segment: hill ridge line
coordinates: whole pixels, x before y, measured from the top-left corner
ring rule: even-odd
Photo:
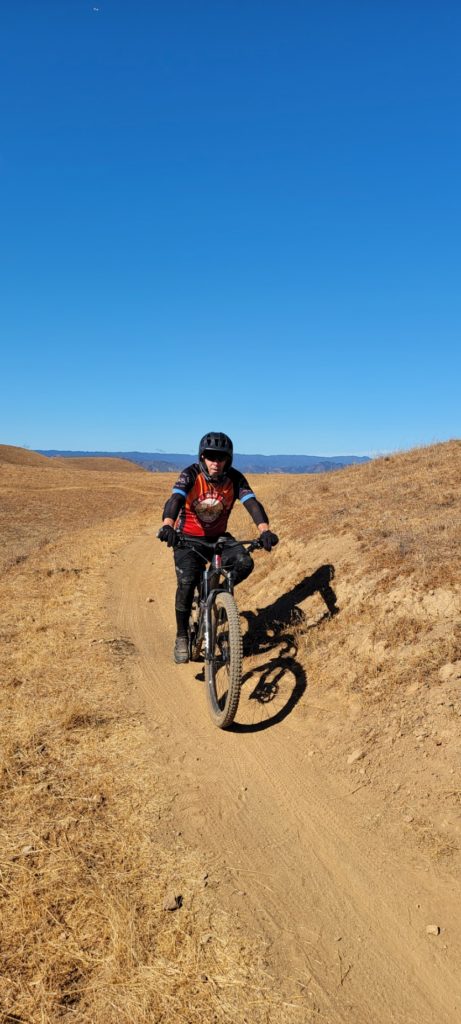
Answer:
[[[308,473],[329,472],[341,469],[349,465],[362,464],[371,461],[368,456],[343,455],[327,456],[284,454],[268,455],[235,453],[233,463],[236,468],[244,472],[260,473],[265,472]],[[180,470],[197,460],[197,454],[188,453],[145,452],[133,451],[118,452],[101,451],[65,450],[50,449],[36,451],[40,454],[50,458],[60,457],[65,458],[85,457],[100,458],[121,458],[135,463],[152,472],[171,471]]]

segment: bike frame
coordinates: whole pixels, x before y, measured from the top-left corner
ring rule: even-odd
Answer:
[[[211,613],[212,607],[216,600],[217,593],[224,591],[233,594],[233,587],[230,570],[223,569],[221,553],[215,550],[211,560],[210,568],[203,570],[201,581],[200,606],[198,633],[198,637],[204,636],[205,648],[205,660],[210,661],[212,657],[212,644]],[[219,585],[220,576],[224,578],[225,586]],[[214,585],[217,577],[218,585]]]
[[[211,612],[217,596],[221,592],[226,592],[232,594],[234,589],[230,571],[222,567],[222,550],[229,541],[228,537],[219,538],[214,542],[198,540],[190,540],[183,535],[180,535],[179,545],[190,547],[203,558],[205,562],[210,562],[210,567],[203,570],[201,577],[199,598],[200,604],[197,631],[197,639],[199,643],[203,638],[205,649],[205,661],[211,661],[213,656],[212,643]],[[247,541],[238,541],[250,552],[261,547],[261,539]],[[209,559],[197,548],[197,544],[213,549]],[[223,576],[225,585],[219,585],[219,580]],[[217,580],[218,586],[214,585]]]

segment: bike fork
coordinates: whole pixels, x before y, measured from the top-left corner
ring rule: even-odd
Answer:
[[[205,651],[205,661],[210,662],[212,659],[212,615],[211,610],[214,602],[215,592],[212,592],[207,599],[204,608],[204,629]]]
[[[213,557],[210,569],[205,571],[203,575],[204,583],[204,587],[202,595],[203,623],[203,628],[205,648],[205,662],[211,662],[213,658],[212,623],[212,609],[217,593],[224,590],[233,594],[233,588],[231,574],[223,573],[227,578],[227,586],[217,588],[215,583],[219,581],[219,575],[222,565],[221,555],[216,553]]]

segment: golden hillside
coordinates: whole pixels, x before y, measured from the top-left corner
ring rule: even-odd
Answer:
[[[44,456],[24,448],[6,445],[0,445],[0,463],[9,463],[20,466],[36,466],[43,467],[49,460]]]
[[[126,459],[114,457],[71,456],[67,457],[48,457],[23,448],[14,446],[0,445],[0,462],[8,463],[19,466],[37,466],[43,468],[46,464],[50,467],[66,468],[67,463],[69,468],[113,472],[145,472],[141,466]]]

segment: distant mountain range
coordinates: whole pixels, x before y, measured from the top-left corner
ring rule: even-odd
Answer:
[[[233,466],[245,473],[319,473],[339,470],[351,464],[364,463],[370,461],[369,457],[349,456],[326,457],[305,455],[278,455],[240,454],[234,454]],[[135,463],[152,472],[161,472],[178,471],[197,460],[197,456],[193,454],[166,453],[83,451],[39,450],[39,454],[50,457],[113,457],[125,459]]]

